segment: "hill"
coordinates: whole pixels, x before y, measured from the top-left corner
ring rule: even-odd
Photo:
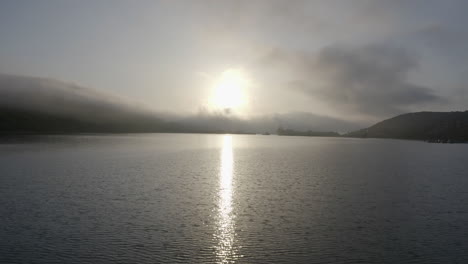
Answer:
[[[406,139],[423,140],[433,142],[453,143],[458,142],[468,142],[468,111],[462,112],[420,112],[404,114],[382,121],[368,128],[352,132],[345,135],[347,137],[370,138],[385,138]]]

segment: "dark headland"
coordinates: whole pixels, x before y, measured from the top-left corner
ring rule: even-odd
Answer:
[[[464,143],[468,142],[468,111],[462,112],[420,112],[403,114],[380,122],[367,128],[345,134],[344,137],[369,138],[390,138],[399,139],[422,140],[430,142],[445,143]]]

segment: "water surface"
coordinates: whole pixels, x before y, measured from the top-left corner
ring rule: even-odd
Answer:
[[[132,135],[43,136],[4,142],[0,146],[0,263],[468,263],[468,145],[435,144],[413,141],[362,139],[230,135],[148,134]]]

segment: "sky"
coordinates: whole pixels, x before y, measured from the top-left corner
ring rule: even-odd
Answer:
[[[468,32],[467,1],[432,1],[428,0],[400,1],[333,1],[267,0],[263,1],[181,0],[156,1],[84,0],[79,1],[47,0],[38,1],[4,0],[0,2],[0,73],[5,74],[42,77],[68,82],[132,100],[157,111],[175,113],[196,113],[202,111],[217,111],[216,97],[220,86],[234,83],[223,83],[224,76],[234,72],[242,85],[242,104],[238,104],[226,113],[249,116],[279,113],[308,113],[357,122],[373,122],[402,113],[416,111],[463,111],[468,109]],[[236,97],[231,92],[227,97]]]

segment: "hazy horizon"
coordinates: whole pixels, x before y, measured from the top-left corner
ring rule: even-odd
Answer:
[[[465,44],[467,44],[464,10],[467,4],[463,1],[360,1],[338,2],[300,1],[141,1],[135,3],[128,1],[2,1],[0,12],[0,33],[2,40],[0,51],[0,72],[5,76],[39,77],[46,81],[40,84],[30,83],[31,88],[49,83],[83,87],[123,104],[171,116],[219,115],[229,118],[254,119],[265,116],[312,116],[344,123],[323,128],[341,131],[359,128],[402,113],[417,111],[462,111],[468,109]]]

